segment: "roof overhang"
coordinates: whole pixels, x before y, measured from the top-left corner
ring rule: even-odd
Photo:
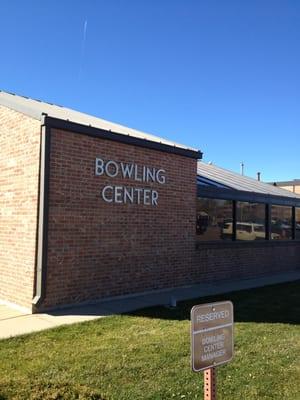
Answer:
[[[219,199],[240,201],[253,202],[278,205],[300,207],[300,199],[291,197],[278,196],[274,195],[253,192],[237,190],[202,186],[198,185],[197,190],[197,196],[200,197],[215,198]]]
[[[167,144],[122,134],[108,130],[98,128],[77,123],[56,118],[44,114],[44,124],[50,128],[63,130],[75,133],[108,140],[116,141],[122,143],[141,147],[165,152],[174,154],[199,160],[202,159],[202,152],[175,146],[172,146]]]
[[[49,126],[63,125],[62,129],[105,139],[113,140],[133,145],[162,151],[196,159],[202,159],[202,154],[197,148],[193,148],[155,135],[130,128],[120,124],[111,122],[95,116],[84,113],[68,108],[18,95],[0,90],[0,104],[6,107],[26,115],[32,118],[40,120],[42,123],[47,115]]]

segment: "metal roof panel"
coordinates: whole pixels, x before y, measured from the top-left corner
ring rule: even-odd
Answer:
[[[117,133],[151,141],[179,148],[198,152],[198,150],[163,138],[118,124],[93,116],[64,107],[18,95],[0,90],[0,105],[2,105],[29,116],[35,119],[41,120],[44,113],[50,117],[72,122]]]
[[[291,198],[300,199],[300,195],[290,192],[289,191],[272,185],[267,183],[262,182],[250,177],[244,176],[239,174],[217,166],[199,161],[197,165],[197,175],[209,179],[218,183],[222,185],[225,185],[235,190],[246,191],[253,193],[274,195],[275,196],[281,196]]]

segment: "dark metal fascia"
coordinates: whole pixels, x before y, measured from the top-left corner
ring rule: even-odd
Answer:
[[[218,240],[219,241],[202,241],[204,242],[198,241],[196,244],[196,250],[215,248],[222,249],[228,248],[226,249],[233,248],[270,248],[287,247],[300,248],[300,240],[274,240],[244,241],[236,241],[226,240],[222,241]]]
[[[202,152],[194,150],[181,148],[182,147],[173,146],[162,143],[140,138],[122,134],[108,130],[93,127],[48,116],[46,116],[45,121],[46,125],[52,128],[59,129],[89,136],[99,138],[115,141],[131,145],[152,149],[183,156],[195,159],[202,159]]]
[[[270,204],[266,204],[266,210],[265,208],[266,218],[265,220],[266,224],[266,240],[271,240],[272,236],[272,212],[271,214],[272,205]]]
[[[253,192],[225,189],[220,188],[204,187],[198,185],[197,190],[197,196],[199,197],[216,198],[220,199],[242,201],[253,202],[257,202],[261,203],[278,205],[293,206],[300,207],[300,199],[273,195]]]
[[[232,233],[232,240],[235,241],[237,240],[237,201],[233,200],[232,205],[232,214],[233,218]]]
[[[292,209],[292,239],[295,240],[296,238],[296,209],[294,206]]]
[[[49,204],[49,188],[50,166],[50,151],[51,129],[50,127],[46,125],[45,117],[43,117],[41,128],[41,141],[40,162],[39,185],[39,197],[38,220],[37,251],[35,281],[35,292],[32,304],[33,312],[37,312],[44,300],[46,292],[47,268],[48,242],[48,226]]]

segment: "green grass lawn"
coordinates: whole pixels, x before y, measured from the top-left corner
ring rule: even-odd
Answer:
[[[0,400],[9,399],[112,399],[203,399],[203,373],[192,373],[190,365],[190,310],[193,305],[212,301],[231,300],[235,308],[235,355],[232,362],[217,368],[218,380],[218,399],[234,400],[257,399],[300,400],[300,281],[292,283],[272,286],[258,289],[236,292],[225,295],[199,299],[180,303],[176,309],[158,307],[147,309],[128,315],[117,316],[55,329],[11,339],[0,341]]]

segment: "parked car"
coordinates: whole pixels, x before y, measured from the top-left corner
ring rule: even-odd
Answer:
[[[284,239],[288,239],[292,237],[292,228],[290,224],[284,222],[284,221],[277,220],[272,220],[272,232],[276,233],[279,237]]]
[[[265,226],[262,224],[251,223],[241,222],[237,222],[236,227],[236,240],[265,240],[266,235],[265,230]],[[222,236],[224,239],[232,237],[232,229],[233,223],[229,222],[224,224],[222,231]],[[272,240],[276,240],[280,238],[280,235],[276,233],[272,233],[271,236]]]
[[[264,240],[266,236],[265,233],[265,226],[262,224],[253,224],[255,233],[256,235],[256,240]],[[272,232],[271,235],[271,239],[274,240],[278,240],[280,237],[281,236],[277,233]]]

